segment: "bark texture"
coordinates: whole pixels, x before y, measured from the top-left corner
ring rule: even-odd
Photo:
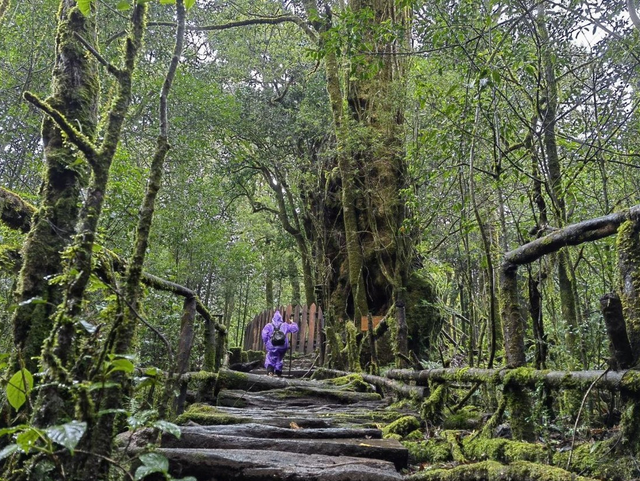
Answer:
[[[71,243],[79,213],[80,190],[86,182],[87,175],[86,164],[79,159],[80,155],[65,139],[61,130],[51,117],[46,116],[43,121],[41,134],[44,148],[45,172],[41,189],[41,202],[33,218],[32,225],[23,247],[23,262],[16,290],[17,307],[12,317],[15,345],[27,367],[35,373],[36,367],[33,357],[39,356],[44,339],[50,332],[53,322],[51,317],[55,308],[62,300],[61,287],[49,285],[49,279],[60,274],[62,269],[60,253]],[[92,138],[96,132],[99,89],[96,61],[86,55],[84,47],[75,35],[79,35],[91,42],[95,41],[96,35],[94,20],[81,14],[73,0],[61,0],[57,18],[58,26],[55,43],[55,56],[52,80],[52,93],[46,102],[69,121],[80,127],[86,137]],[[33,299],[43,299],[44,303],[26,302]]]

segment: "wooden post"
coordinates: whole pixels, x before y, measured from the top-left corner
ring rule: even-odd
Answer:
[[[209,320],[205,319],[204,330],[204,370],[210,372],[214,372],[215,368],[215,351],[216,333],[214,328]]]
[[[303,309],[303,314],[300,325],[300,343],[298,352],[303,353],[301,354],[306,354],[307,339],[308,331],[308,315],[309,311],[306,305]]]
[[[324,314],[319,307],[319,333],[318,340],[320,347],[319,356],[319,360],[320,366],[324,366],[325,362],[326,352],[326,340],[325,323]]]
[[[368,333],[370,342],[370,346],[371,356],[370,355],[371,362],[371,366],[370,373],[374,375],[378,375],[379,371],[379,364],[377,356],[375,334],[373,326],[373,319],[371,313],[369,312],[367,317],[368,321]]]
[[[305,352],[310,353],[314,352],[315,331],[316,315],[316,305],[312,304],[309,309],[308,330],[307,344]]]
[[[181,319],[181,326],[180,339],[177,357],[177,378],[189,370],[189,360],[193,344],[194,334],[194,323],[196,312],[196,297],[185,298],[183,305],[183,311]],[[174,405],[176,414],[180,414],[184,411],[184,407],[187,391],[187,383],[183,382],[180,386],[180,390]]]

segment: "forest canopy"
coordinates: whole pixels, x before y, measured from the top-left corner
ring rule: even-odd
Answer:
[[[67,454],[45,472],[64,468],[70,479],[108,479],[114,434],[163,372],[168,382],[157,384],[154,422],[173,416],[174,378],[188,371],[215,371],[225,364],[228,349],[243,346],[246,325],[260,312],[284,305],[320,305],[325,316],[326,364],[337,369],[380,371],[366,349],[366,317],[389,319],[391,343],[388,365],[423,367],[439,365],[584,370],[637,366],[640,343],[640,240],[636,206],[640,189],[639,28],[634,2],[382,0],[201,1],[189,0],[0,0],[0,326],[4,394],[0,443],[10,479],[24,479],[51,450],[51,441],[36,454],[8,439],[16,433],[48,439],[45,430],[64,425]],[[610,354],[603,295],[619,295],[632,358]]]

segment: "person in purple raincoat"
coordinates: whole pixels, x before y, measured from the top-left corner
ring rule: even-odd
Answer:
[[[285,323],[279,311],[276,311],[271,322],[266,325],[262,331],[262,338],[266,348],[266,352],[265,367],[269,376],[275,375],[279,377],[282,375],[283,363],[286,352],[289,347],[289,333],[296,333],[299,329],[298,325],[291,318]],[[283,346],[273,346],[271,339],[273,332],[278,327],[285,335],[285,341]]]

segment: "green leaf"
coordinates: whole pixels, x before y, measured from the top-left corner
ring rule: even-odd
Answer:
[[[25,431],[20,432],[16,437],[16,442],[20,448],[23,452],[28,453],[38,440],[40,437],[42,432],[37,429],[32,427],[28,427]]]
[[[86,431],[87,423],[74,420],[70,422],[60,425],[49,427],[45,431],[48,436],[52,441],[65,447],[72,452]]]
[[[197,478],[196,478],[192,476],[188,476],[188,477],[178,479],[174,478],[173,477],[173,481],[197,481]]]
[[[90,334],[94,334],[96,331],[97,327],[90,323],[84,320],[80,320],[79,322],[86,331]]]
[[[127,420],[128,425],[133,429],[137,429],[137,428],[142,426],[146,426],[149,421],[151,417],[152,417],[158,414],[155,410],[145,410],[139,412],[134,415],[130,416]]]
[[[153,386],[158,384],[158,380],[156,378],[150,377],[135,377],[134,380],[137,389],[142,389],[144,388]]]
[[[9,434],[13,434],[19,431],[21,431],[30,426],[26,424],[21,424],[19,425],[7,428],[0,429],[0,436],[3,436]]]
[[[163,432],[171,434],[179,439],[181,436],[181,431],[179,426],[170,422],[162,420],[160,420],[153,423],[153,427],[155,427],[159,429]]]
[[[10,444],[2,449],[0,452],[0,460],[4,459],[10,456],[21,449],[20,448],[17,444]]]
[[[157,376],[159,373],[159,369],[156,367],[155,367],[151,366],[153,367],[148,367],[144,369],[143,373],[147,376]]]
[[[124,0],[123,0],[119,2],[116,7],[118,11],[125,11],[130,9],[131,7],[130,3],[128,1]]]
[[[144,466],[148,468],[153,470],[152,473],[165,473],[169,471],[169,460],[159,453],[147,453],[140,456],[140,460]],[[137,477],[138,475],[138,471],[136,471],[136,479],[142,479]]]
[[[134,480],[137,481],[141,480],[148,475],[154,473],[159,472],[159,470],[146,466],[142,465],[144,466],[139,466],[136,471],[134,476]]]
[[[175,4],[175,0],[159,0],[160,2],[160,4],[165,5]]]
[[[22,369],[13,375],[9,381],[6,390],[7,399],[12,407],[17,411],[26,402],[28,394],[33,387],[33,377],[27,369]]]
[[[196,1],[197,0],[184,0],[185,8],[188,10],[195,5]]]
[[[116,359],[110,362],[110,367],[108,374],[112,374],[114,372],[118,371],[122,371],[129,374],[133,372],[135,368],[133,363],[127,359]]]

